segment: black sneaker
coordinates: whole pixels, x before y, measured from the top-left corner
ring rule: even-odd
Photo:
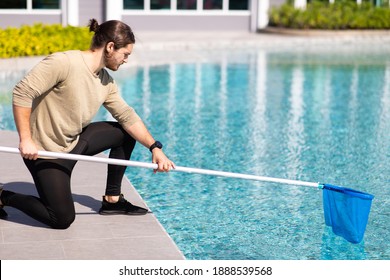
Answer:
[[[104,215],[115,215],[119,214],[130,215],[144,215],[148,213],[148,209],[133,205],[124,198],[123,194],[121,194],[117,203],[110,203],[106,201],[106,200],[103,195],[103,197],[102,206],[99,211],[99,214]]]
[[[3,205],[4,206],[2,202],[1,201],[1,197],[0,200],[0,219],[6,219],[8,216],[7,212],[3,209]],[[3,186],[0,182],[0,197],[1,195],[1,194],[3,190]]]
[[[6,219],[8,216],[7,212],[4,210],[2,206],[0,206],[0,219]]]

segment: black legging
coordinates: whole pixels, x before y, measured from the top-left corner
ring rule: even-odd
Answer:
[[[40,198],[29,195],[20,194],[4,190],[1,199],[4,204],[18,209],[35,219],[53,228],[60,229],[64,229],[69,227],[75,219],[75,211],[74,204],[71,192],[71,177],[72,171],[77,161],[60,159],[45,159],[29,160],[23,159],[32,176]],[[93,155],[97,154],[107,149],[111,149],[109,156],[111,158],[129,160],[136,142],[117,122],[97,122],[89,125],[82,131],[78,143],[70,153],[74,154]],[[121,194],[121,184],[126,166],[108,165],[106,189],[105,194],[114,196]]]

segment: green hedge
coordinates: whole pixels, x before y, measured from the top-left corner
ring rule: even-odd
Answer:
[[[355,1],[347,0],[343,1],[338,1],[332,4],[328,2],[314,1],[307,4],[306,10],[295,9],[291,3],[284,4],[279,7],[271,9],[269,26],[303,29],[323,29],[334,30],[357,29],[390,29],[390,8],[385,6],[381,7],[375,7],[371,2],[364,2],[358,6]]]
[[[54,52],[75,49],[88,49],[92,35],[89,31],[87,27],[74,27],[70,26],[64,27],[58,24],[51,25],[35,24],[36,25],[29,26],[25,25],[20,28],[12,28],[0,29],[0,58],[6,58],[22,56],[26,56],[47,55]]]

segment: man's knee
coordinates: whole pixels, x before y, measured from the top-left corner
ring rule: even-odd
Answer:
[[[75,219],[75,215],[74,213],[70,215],[69,214],[64,216],[59,217],[52,223],[51,227],[55,229],[65,229],[69,228],[72,223],[73,223]]]

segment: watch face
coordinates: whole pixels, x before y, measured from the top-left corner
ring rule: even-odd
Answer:
[[[148,149],[151,151],[155,148],[157,148],[162,149],[163,145],[162,146],[161,142],[157,141]]]

